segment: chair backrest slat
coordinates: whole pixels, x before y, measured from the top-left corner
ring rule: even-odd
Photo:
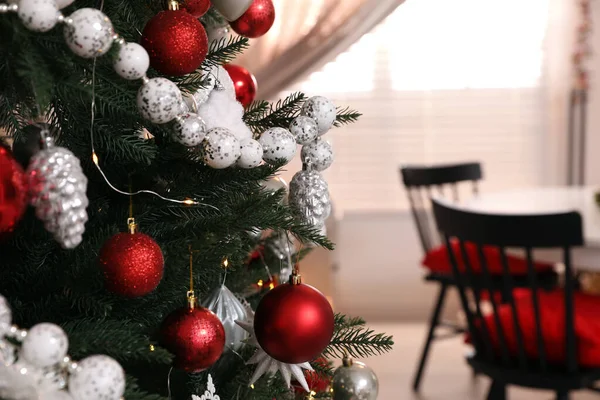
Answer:
[[[575,212],[533,215],[486,214],[468,211],[446,200],[433,198],[433,212],[437,226],[446,243],[454,277],[460,296],[462,306],[466,314],[478,358],[500,367],[515,364],[523,371],[534,370],[544,372],[559,367],[571,374],[578,372],[577,347],[574,322],[574,302],[575,278],[572,270],[570,252],[572,247],[583,245],[583,237],[581,216]],[[541,286],[540,273],[534,263],[533,248],[562,248],[565,267],[564,314],[564,341],[566,360],[558,365],[555,359],[550,360],[547,353],[548,338],[544,336],[542,293],[545,289]],[[517,279],[512,273],[507,248],[518,248],[525,252],[526,274]],[[487,258],[488,249],[497,250],[502,270],[501,276],[491,274]],[[488,292],[494,313],[492,317],[484,316],[480,304],[482,290]],[[531,298],[516,298],[514,291],[517,287],[517,282],[529,289]],[[476,271],[466,246],[475,246],[480,271]],[[524,319],[531,315],[535,326],[530,329]],[[498,287],[501,291],[503,304],[498,304],[494,294],[498,293]],[[473,292],[475,304],[472,308],[468,300],[468,292]],[[511,344],[507,339],[512,328],[513,332]],[[459,246],[451,246],[452,241],[457,241]]]
[[[400,169],[403,182],[405,186],[412,214],[424,252],[426,253],[442,242],[435,229],[432,229],[432,220],[430,210],[431,199],[434,194],[438,197],[446,197],[446,186],[450,186],[453,201],[459,201],[458,183],[465,182],[473,182],[473,191],[477,191],[477,182],[482,179],[482,172],[480,163],[463,163],[463,164],[428,166],[405,166]]]

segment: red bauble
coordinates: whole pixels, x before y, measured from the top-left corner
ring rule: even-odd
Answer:
[[[225,330],[219,318],[211,311],[202,307],[185,307],[176,310],[167,316],[163,322],[160,331],[160,344],[175,355],[174,366],[190,373],[200,372],[211,366],[220,358],[225,346]]]
[[[311,286],[303,284],[283,284],[276,287],[265,295],[259,304],[255,313],[254,328],[257,340],[264,351],[278,361],[290,364],[300,364],[314,359],[319,356],[330,343],[334,330],[334,315],[331,305],[321,292]]]
[[[203,16],[210,8],[211,4],[210,0],[186,0],[184,4],[183,3],[183,8],[195,18],[199,18]]]
[[[236,99],[245,107],[249,106],[255,98],[257,89],[257,83],[255,77],[248,71],[244,68],[238,65],[228,64],[223,65],[223,66],[229,75],[234,84],[236,95]]]
[[[22,216],[27,206],[27,188],[25,175],[21,167],[11,154],[7,148],[0,146],[0,233],[4,233],[12,231],[19,220]]]
[[[256,38],[262,36],[269,31],[273,24],[275,19],[275,9],[272,0],[254,0],[252,4],[242,16],[236,20],[230,23],[230,25],[235,32],[243,36],[250,38]]]
[[[99,261],[105,277],[105,286],[109,291],[119,295],[132,298],[145,295],[155,290],[162,278],[164,269],[164,259],[160,246],[150,237],[141,233],[119,233],[110,238],[101,248]]]
[[[308,386],[313,392],[319,393],[328,391],[331,384],[332,378],[326,374],[315,371],[306,370],[304,373]],[[294,383],[294,390],[296,394],[306,395],[306,392],[299,383]],[[325,369],[329,366],[328,362],[324,357],[320,357],[314,361]]]
[[[208,52],[208,40],[206,32],[202,24],[185,10],[169,10],[160,12],[147,23],[144,29],[141,41],[142,46],[149,52],[151,66],[161,73],[167,75],[179,76],[188,74],[200,67]]]

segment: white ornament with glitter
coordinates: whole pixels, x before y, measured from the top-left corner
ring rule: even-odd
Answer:
[[[319,136],[317,122],[316,124],[315,120],[309,117],[301,115],[294,119],[290,125],[290,131],[294,136],[297,143],[303,145],[309,143],[313,141]]]
[[[182,101],[182,96],[180,91],[176,84],[166,78],[159,77],[148,80],[138,91],[137,98],[138,108],[143,117],[154,123],[161,124],[167,123],[174,119],[180,111],[180,105]]]
[[[301,152],[301,159],[303,163],[309,165],[314,169],[318,171],[322,171],[330,167],[334,160],[333,148],[329,142],[324,140],[318,140],[303,146]]]
[[[83,8],[76,11],[66,19],[67,22],[64,29],[64,36],[67,44],[74,53],[84,58],[93,58],[105,54],[110,48],[114,39],[114,32],[112,24],[108,17],[99,10],[91,8]]]
[[[301,114],[314,119],[317,124],[319,135],[323,135],[332,128],[336,119],[336,108],[333,102],[327,98],[322,96],[315,96],[308,99],[304,104],[302,108]]]
[[[178,142],[188,147],[193,147],[199,145],[204,139],[206,135],[206,126],[203,120],[198,115],[191,113],[186,113],[177,117],[176,117],[173,129],[174,133],[173,137]]]
[[[220,400],[220,398],[216,393],[216,388],[213,382],[212,376],[209,373],[208,378],[207,385],[207,389],[204,394],[200,397],[196,395],[192,395],[192,400]]]
[[[46,32],[52,29],[57,24],[59,15],[56,0],[20,0],[19,2],[18,15],[23,24],[27,29],[38,32]]]
[[[93,355],[80,361],[77,370],[69,379],[69,392],[75,400],[120,400],[125,390],[125,375],[123,369],[120,364],[110,357],[102,355]]]
[[[113,65],[117,74],[126,79],[131,80],[140,79],[145,76],[150,64],[149,56],[146,50],[140,45],[136,43],[125,43],[120,48]]]
[[[267,162],[273,164],[279,161],[283,161],[287,164],[292,160],[296,152],[297,145],[294,137],[291,132],[284,128],[274,127],[276,128],[271,128],[262,133],[258,141],[262,145],[264,153],[262,158]]]
[[[37,367],[49,367],[61,361],[66,356],[68,348],[68,339],[66,333],[57,325],[49,323],[42,323],[34,326],[30,329],[22,344],[21,353],[22,357],[29,363]]]
[[[216,169],[223,169],[235,164],[237,160],[241,155],[240,144],[236,137],[228,130],[223,128],[213,128],[207,134],[204,143],[204,162],[209,166]]]
[[[237,161],[237,166],[241,168],[248,169],[253,168],[259,165],[262,161],[263,153],[263,149],[259,142],[253,139],[247,139],[241,142],[240,149],[241,153],[240,157]]]

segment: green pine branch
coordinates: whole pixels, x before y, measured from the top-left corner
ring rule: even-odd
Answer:
[[[340,331],[346,329],[364,326],[366,323],[366,321],[360,317],[350,317],[340,313],[336,313],[335,318],[335,323],[336,331]]]
[[[256,133],[260,133],[267,129],[274,127],[288,127],[294,118],[298,116],[304,102],[307,98],[302,92],[294,92],[284,99],[278,101],[273,105],[268,105],[262,102],[255,105],[244,115],[244,120],[249,127]]]
[[[339,127],[343,125],[350,124],[356,122],[362,115],[362,114],[354,110],[349,107],[341,108],[338,107],[337,112],[336,120],[333,126]]]
[[[376,333],[372,330],[364,326],[364,320],[357,318],[351,318],[338,314],[336,317],[336,328],[334,335],[330,344],[324,352],[325,356],[331,358],[342,358],[347,354],[352,357],[363,358],[370,356],[377,355],[390,351],[394,343],[392,336],[386,335],[382,333]]]
[[[203,64],[205,66],[217,66],[231,62],[234,59],[245,50],[249,47],[249,39],[241,36],[233,36],[229,38],[225,37],[210,44],[209,52]]]

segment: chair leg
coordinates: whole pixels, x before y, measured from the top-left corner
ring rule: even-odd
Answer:
[[[506,390],[506,385],[503,383],[497,381],[493,381],[490,388],[487,396],[487,400],[505,400],[507,399]]]
[[[559,400],[569,400],[570,396],[568,391],[557,391],[557,395],[556,399]]]
[[[447,283],[441,283],[436,304],[430,319],[428,335],[422,351],[416,374],[413,381],[413,390],[418,393],[420,384],[430,348],[431,344],[434,339],[435,332],[438,325],[440,316],[443,306],[447,289]]]

